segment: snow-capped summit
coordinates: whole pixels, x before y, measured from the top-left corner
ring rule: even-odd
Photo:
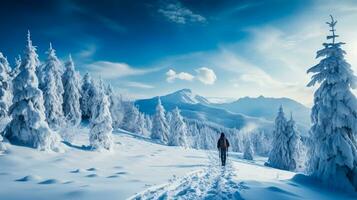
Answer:
[[[167,102],[178,103],[195,104],[199,103],[204,104],[209,104],[210,102],[204,97],[196,94],[191,91],[193,90],[185,88],[172,93],[161,97],[161,99],[163,99]]]

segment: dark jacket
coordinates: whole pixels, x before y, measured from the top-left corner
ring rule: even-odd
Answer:
[[[217,144],[217,148],[221,150],[227,150],[230,145],[228,140],[224,137],[221,136],[218,141]],[[225,147],[224,142],[225,140],[226,145]]]

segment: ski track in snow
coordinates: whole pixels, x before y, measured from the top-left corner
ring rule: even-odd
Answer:
[[[243,199],[240,194],[241,191],[247,188],[244,182],[236,182],[233,178],[236,172],[232,165],[231,161],[228,161],[226,166],[222,167],[216,163],[220,162],[217,158],[211,151],[208,155],[210,162],[209,166],[207,168],[193,172],[182,178],[172,180],[168,183],[163,185],[150,188],[128,199],[135,200],[163,200],[167,199],[190,200],[204,199],[205,200],[225,200],[232,199],[239,200]]]

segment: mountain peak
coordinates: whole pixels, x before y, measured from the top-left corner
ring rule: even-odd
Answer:
[[[162,99],[165,99],[165,101],[185,103],[188,104],[195,104],[199,103],[204,104],[209,104],[209,101],[205,98],[196,94],[193,93],[191,89],[185,88],[174,92],[162,97]]]
[[[187,88],[185,88],[180,90],[179,90],[173,93],[192,93],[192,90]]]

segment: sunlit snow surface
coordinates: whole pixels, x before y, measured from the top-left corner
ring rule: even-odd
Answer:
[[[130,198],[139,199],[353,199],[357,196],[348,195],[321,187],[303,176],[296,177],[289,180],[296,174],[263,166],[265,158],[257,158],[258,161],[250,162],[240,159],[242,154],[229,154],[229,164],[223,169],[218,164],[218,153],[214,151],[206,151],[164,146],[150,142],[148,139],[122,132],[115,132],[114,138],[115,142],[115,148],[113,152],[93,152],[88,149],[88,129],[76,129],[77,135],[71,144],[64,144],[64,153],[51,153],[41,152],[31,148],[11,145],[7,145],[8,151],[0,155],[0,199],[9,200],[15,199],[19,200],[76,199],[98,199],[102,200],[111,199],[126,199]]]

